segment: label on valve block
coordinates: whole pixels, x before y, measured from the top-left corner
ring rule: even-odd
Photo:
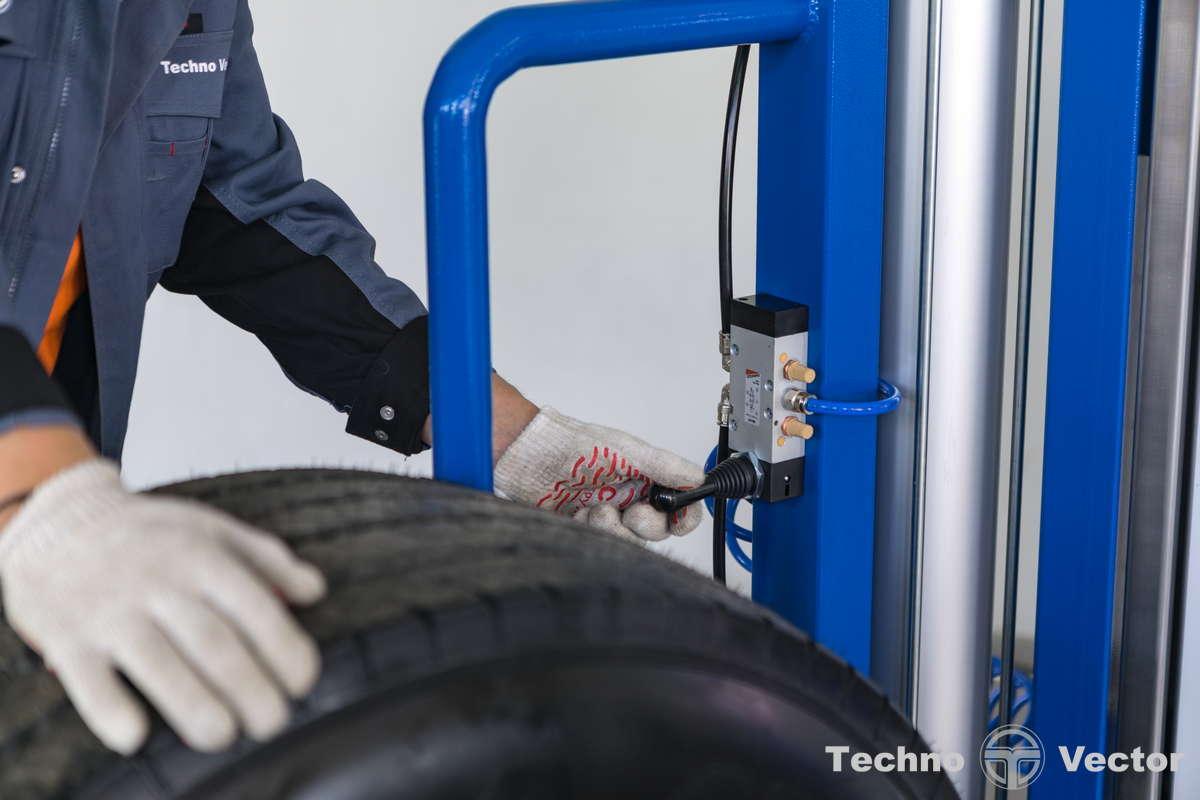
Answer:
[[[743,417],[746,424],[757,426],[762,415],[762,379],[760,373],[750,370],[745,371],[746,376],[744,394]]]

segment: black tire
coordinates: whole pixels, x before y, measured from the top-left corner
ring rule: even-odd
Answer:
[[[193,481],[164,491],[213,504],[247,521],[283,535],[330,578],[331,598],[300,617],[323,645],[325,672],[315,692],[296,708],[294,724],[284,736],[265,746],[243,741],[229,754],[207,757],[190,752],[162,725],[139,756],[125,761],[107,752],[85,729],[56,682],[5,625],[0,627],[0,799],[139,800],[143,798],[358,800],[369,798],[487,798],[491,800],[570,800],[747,798],[955,798],[944,774],[833,772],[825,746],[846,744],[856,751],[925,751],[927,746],[879,692],[840,661],[770,613],[637,546],[477,493],[431,482],[344,471],[281,471]]]

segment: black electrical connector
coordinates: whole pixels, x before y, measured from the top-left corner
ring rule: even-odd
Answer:
[[[684,490],[658,485],[653,486],[648,498],[652,507],[661,512],[672,513],[711,497],[721,500],[741,499],[755,497],[759,493],[763,480],[763,471],[751,454],[739,454],[720,463],[707,476],[701,485],[692,489]],[[717,503],[718,508],[725,503]]]

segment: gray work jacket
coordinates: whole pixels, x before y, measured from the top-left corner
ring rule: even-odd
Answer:
[[[304,178],[296,141],[286,125],[273,115],[252,40],[252,20],[247,0],[0,0],[0,324],[35,348],[43,332],[76,231],[83,232],[99,400],[94,435],[107,455],[119,456],[127,424],[147,298],[157,284],[196,294],[235,323],[259,335],[295,382],[351,414],[352,432],[413,452],[413,427],[427,404],[426,377],[397,375],[398,371],[420,372],[423,361],[423,305],[405,285],[387,277],[374,261],[374,242],[342,200],[324,185]],[[73,417],[74,412],[43,402],[21,404],[15,398],[33,377],[0,369],[0,432],[24,423]],[[352,430],[357,405],[362,405],[358,430]],[[339,304],[325,315],[318,303]],[[304,316],[334,318],[309,323]]]

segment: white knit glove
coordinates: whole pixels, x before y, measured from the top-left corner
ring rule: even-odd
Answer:
[[[289,713],[285,693],[297,698],[312,688],[320,668],[316,645],[291,617],[277,593],[291,603],[310,604],[324,596],[325,582],[317,569],[299,560],[277,539],[196,503],[131,494],[122,487],[116,466],[98,459],[69,469],[42,485],[8,526],[0,532],[0,581],[7,620],[57,675],[84,721],[107,746],[126,755],[138,749],[148,734],[147,714],[116,674],[118,669],[142,692],[190,747],[206,751],[217,751],[233,743],[240,727],[255,738],[266,739],[284,727]]]
[[[510,499],[559,513],[606,531],[637,540],[660,541],[672,535],[684,536],[697,528],[704,516],[699,503],[669,516],[656,511],[645,500],[654,482],[674,488],[693,488],[704,480],[703,469],[674,454],[654,447],[626,433],[574,420],[548,408],[542,410],[500,459],[495,470],[496,487]]]

